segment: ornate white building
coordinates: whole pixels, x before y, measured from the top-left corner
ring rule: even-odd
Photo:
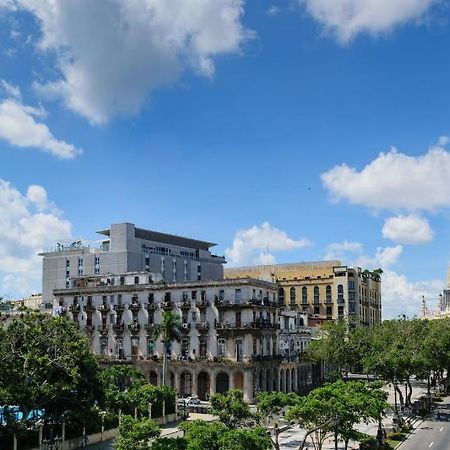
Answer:
[[[321,381],[321,369],[303,361],[302,355],[311,337],[306,316],[279,304],[277,284],[251,278],[179,282],[167,284],[154,274],[145,271],[118,275],[79,277],[71,278],[69,288],[54,290],[55,312],[70,316],[90,339],[91,350],[106,363],[110,361],[132,363],[142,369],[150,383],[161,384],[163,345],[154,335],[155,324],[159,323],[163,310],[177,312],[182,320],[181,338],[171,346],[167,382],[178,390],[181,395],[198,395],[202,400],[217,392],[224,392],[234,387],[243,389],[246,400],[253,401],[256,392],[277,390],[302,392],[310,389],[312,385]]]

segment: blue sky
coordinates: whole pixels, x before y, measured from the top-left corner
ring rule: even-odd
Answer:
[[[96,239],[95,231],[115,222],[128,221],[144,227],[211,240],[219,244],[216,250],[236,265],[271,261],[284,262],[341,258],[344,263],[385,268],[384,286],[385,317],[418,313],[422,294],[432,303],[444,285],[449,260],[450,152],[446,136],[450,136],[450,59],[448,55],[450,11],[443,0],[370,1],[366,0],[281,0],[277,2],[261,0],[142,0],[124,5],[115,0],[90,1],[0,0],[0,211],[0,295],[17,296],[40,290],[40,259],[34,254],[58,239],[74,237]]]

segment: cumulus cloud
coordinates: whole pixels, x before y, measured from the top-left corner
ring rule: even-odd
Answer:
[[[54,137],[47,125],[39,121],[44,114],[42,110],[37,108],[31,107],[23,104],[20,99],[11,97],[0,101],[0,138],[6,141],[13,146],[24,148],[34,148],[51,154],[62,159],[71,159],[81,152],[71,144],[65,142]]]
[[[324,26],[325,30],[335,35],[340,42],[345,43],[360,33],[367,33],[375,35],[392,30],[396,26],[411,21],[421,19],[430,8],[441,0],[325,0],[298,0],[313,18]]]
[[[360,171],[345,164],[337,166],[322,174],[321,178],[333,201],[345,200],[353,204],[362,205],[374,209],[407,210],[411,211],[418,210],[432,211],[440,208],[450,206],[450,154],[444,147],[448,140],[444,137],[440,139],[438,144],[432,147],[422,156],[409,156],[393,148],[387,153],[382,153]]]
[[[382,231],[383,237],[402,244],[423,244],[432,240],[433,236],[433,232],[428,221],[424,218],[412,214],[410,215],[402,215],[386,219]]]
[[[378,247],[373,255],[367,254],[362,244],[358,242],[349,242],[345,241],[340,243],[332,243],[327,248],[325,259],[339,259],[344,264],[349,266],[373,269],[378,268],[383,268],[382,283],[382,297],[383,319],[395,318],[404,314],[410,317],[419,316],[421,304],[422,296],[428,299],[435,299],[439,293],[444,287],[444,281],[437,279],[413,281],[409,280],[406,274],[398,273],[395,268],[403,252],[403,247],[399,245],[388,247]]]
[[[48,201],[46,189],[37,185],[30,186],[24,195],[8,182],[0,179],[0,225],[0,277],[3,286],[0,286],[0,295],[6,294],[13,295],[23,295],[30,292],[23,292],[33,286],[38,286],[38,282],[41,278],[41,258],[37,255],[44,247],[52,245],[56,239],[68,239],[71,235],[71,226],[70,222],[62,218],[59,213],[55,213],[52,203]],[[21,282],[28,279],[26,283]]]
[[[41,28],[42,35],[38,47],[44,51],[51,51],[56,55],[57,67],[61,75],[59,79],[35,84],[36,89],[45,95],[62,99],[67,107],[96,124],[106,123],[113,116],[134,114],[140,110],[152,90],[175,81],[186,68],[208,77],[214,76],[214,57],[225,54],[238,53],[244,41],[253,34],[241,24],[244,0],[138,0],[134,1],[108,0],[80,0],[75,2],[64,0],[10,0],[8,4],[33,14]]]
[[[276,261],[275,257],[271,252],[291,250],[305,247],[312,244],[308,240],[303,238],[298,240],[290,238],[285,231],[275,228],[268,222],[264,222],[259,226],[255,225],[249,229],[239,230],[235,236],[231,247],[225,250],[225,255],[229,264],[233,266],[248,264],[274,264]]]

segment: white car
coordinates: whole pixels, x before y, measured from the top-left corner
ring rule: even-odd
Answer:
[[[201,403],[199,398],[195,396],[190,396],[192,397],[180,398],[177,401],[178,405],[180,405],[188,407],[195,406]]]

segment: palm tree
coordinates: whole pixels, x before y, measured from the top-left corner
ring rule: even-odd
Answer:
[[[163,311],[161,323],[155,325],[154,332],[153,334],[155,339],[160,338],[163,344],[164,351],[163,354],[163,362],[162,385],[166,385],[167,365],[167,358],[168,350],[170,349],[172,342],[176,341],[180,341],[180,335],[181,337],[180,329],[182,325],[181,318],[179,315],[169,311]]]

